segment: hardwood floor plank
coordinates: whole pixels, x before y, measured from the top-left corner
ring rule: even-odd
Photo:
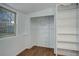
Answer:
[[[27,49],[22,52],[16,56],[54,56],[54,49],[50,48],[42,47],[37,46],[33,46],[31,49]]]

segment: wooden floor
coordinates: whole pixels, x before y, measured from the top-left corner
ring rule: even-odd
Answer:
[[[22,52],[16,56],[54,56],[54,49],[42,47],[35,46],[30,49],[27,49]]]

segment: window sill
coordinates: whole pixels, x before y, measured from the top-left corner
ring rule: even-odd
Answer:
[[[9,37],[16,36],[16,34],[2,34],[4,35],[0,35],[0,38],[5,38]]]

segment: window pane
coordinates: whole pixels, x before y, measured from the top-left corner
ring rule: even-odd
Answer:
[[[16,14],[13,12],[9,10],[2,7],[0,7],[0,37],[4,37],[6,35],[10,35],[13,34],[11,35],[15,34],[15,18]]]

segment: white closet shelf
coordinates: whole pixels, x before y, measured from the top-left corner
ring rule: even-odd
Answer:
[[[79,34],[71,33],[59,33],[56,35],[79,35]]]
[[[56,42],[63,43],[68,43],[79,44],[79,42],[77,41],[58,41]]]
[[[79,49],[73,49],[67,48],[63,47],[65,48],[61,47],[57,47],[57,49],[61,49],[70,50],[79,51]]]

